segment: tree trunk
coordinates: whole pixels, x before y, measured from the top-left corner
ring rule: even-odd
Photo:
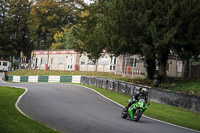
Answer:
[[[166,74],[166,69],[168,58],[169,52],[170,51],[167,50],[163,51],[160,55],[160,57],[158,57],[158,61],[159,67],[158,73],[159,79],[161,83],[167,83],[168,81],[167,72]]]
[[[147,68],[147,75],[149,79],[154,79],[154,75],[156,70],[156,66],[155,57],[154,59],[146,58]]]
[[[183,70],[184,70],[183,76],[185,77],[183,78],[189,78],[189,59],[187,59],[183,61],[184,66]]]
[[[98,63],[98,59],[97,59],[95,64],[96,64],[95,68],[95,72],[97,72]]]

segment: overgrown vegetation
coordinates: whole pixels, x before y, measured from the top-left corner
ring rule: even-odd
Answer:
[[[24,91],[24,90],[16,88],[8,87],[0,87],[0,132],[3,133],[58,133],[58,132],[48,128],[44,125],[36,121],[30,119],[23,115],[19,112],[17,110],[15,107],[15,102],[16,104],[17,99]]]

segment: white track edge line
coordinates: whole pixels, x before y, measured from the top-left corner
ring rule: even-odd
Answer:
[[[167,124],[173,126],[188,130],[200,133],[200,131],[192,129],[185,127],[184,127],[170,123],[160,120],[158,120],[154,118],[149,117],[145,115],[142,115],[145,117],[153,120]],[[114,101],[107,97],[95,90],[85,86],[81,85],[77,85],[77,86],[81,86],[93,91],[101,96],[106,99],[124,108],[124,106]],[[74,85],[76,85],[75,83]]]
[[[34,119],[24,113],[18,106],[19,103],[21,99],[28,91],[28,89],[24,87],[12,86],[8,85],[10,86],[6,85],[9,87],[12,87],[21,89],[25,89],[25,92],[21,95],[19,96],[15,104],[15,107],[17,110],[18,111],[23,115],[31,119],[32,120],[36,121],[40,123],[41,123],[48,128],[49,128],[55,131],[59,131],[58,130],[48,126],[44,123]],[[0,79],[2,82],[3,80],[0,78]],[[4,81],[4,83],[8,83],[6,82]]]
[[[44,123],[34,119],[24,113],[18,106],[18,104],[23,96],[28,92],[28,88],[22,87],[12,86],[8,86],[11,87],[23,89],[25,89],[25,92],[21,95],[19,96],[16,103],[15,102],[15,106],[20,113],[29,118],[40,123],[41,123],[48,128],[49,128],[55,131],[59,131],[55,129],[48,126]]]
[[[24,87],[10,86],[11,87],[20,88],[21,89],[25,89],[25,92],[21,95],[19,96],[15,104],[16,109],[22,114],[27,117],[32,119],[32,118],[24,113],[18,106],[19,103],[21,99],[28,91],[28,89]]]
[[[5,82],[2,78],[4,77],[0,77],[0,81],[6,84],[8,82]]]
[[[30,119],[38,122],[41,123],[48,128],[49,128],[55,131],[59,131],[53,128],[48,126],[44,123],[34,119],[24,113],[18,106],[19,103],[22,97],[28,92],[28,88],[24,87],[13,86],[7,85],[5,86],[12,87],[21,89],[25,89],[25,92],[19,96],[15,104],[15,107],[17,110],[18,111],[23,115],[26,117],[30,118]],[[2,77],[0,77],[0,81],[6,84],[8,83],[4,81],[3,82]]]

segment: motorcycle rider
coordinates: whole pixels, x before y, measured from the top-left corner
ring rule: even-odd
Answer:
[[[126,108],[127,111],[129,107],[137,101],[142,98],[144,98],[144,99],[147,104],[148,98],[148,92],[146,88],[140,88],[140,89],[136,91],[134,95],[132,97],[131,103],[130,101],[128,105]]]

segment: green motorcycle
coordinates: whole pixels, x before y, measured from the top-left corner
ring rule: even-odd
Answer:
[[[151,105],[148,103],[146,103],[144,99],[140,99],[133,104],[127,109],[127,107],[126,107],[122,110],[121,117],[125,119],[126,118],[128,117],[135,121],[138,121],[141,117],[144,111],[147,109],[148,105]],[[131,99],[129,99],[128,101],[130,104],[131,100]]]

